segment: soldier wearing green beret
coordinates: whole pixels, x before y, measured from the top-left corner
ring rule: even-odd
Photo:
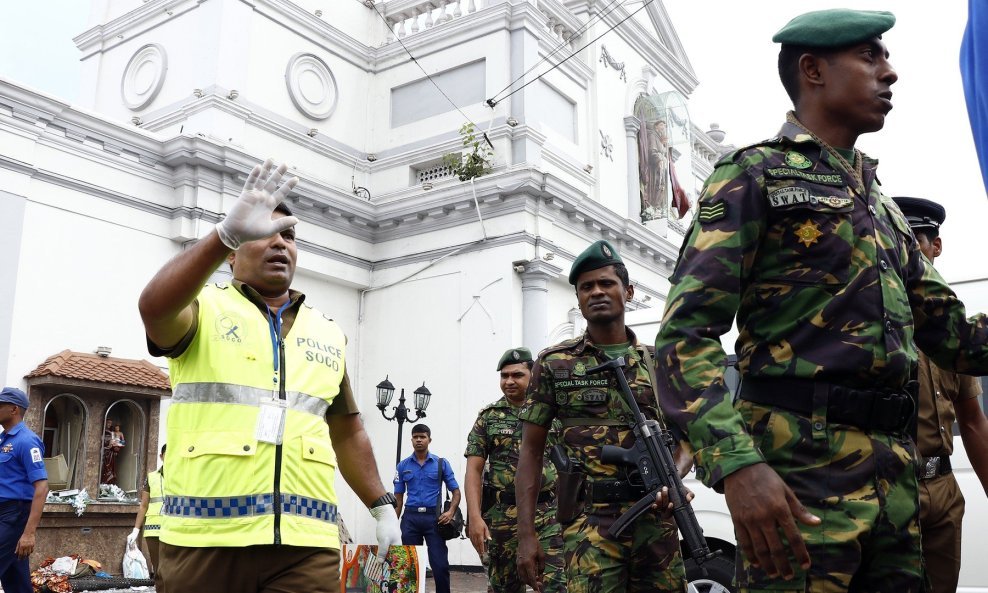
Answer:
[[[670,505],[664,493],[658,495],[652,509],[645,513],[618,540],[606,537],[613,522],[646,494],[642,485],[631,482],[625,468],[601,462],[602,445],[633,446],[635,437],[628,418],[629,414],[613,376],[587,374],[587,370],[619,356],[629,361],[623,371],[643,413],[652,420],[659,416],[651,378],[652,347],[641,344],[625,323],[625,306],[635,295],[628,271],[615,248],[606,241],[597,241],[574,260],[569,277],[588,328],[584,335],[544,349],[535,365],[525,407],[520,415],[524,425],[516,488],[518,500],[518,566],[521,578],[539,592],[542,557],[533,526],[539,472],[550,424],[561,419],[565,457],[574,466],[560,477],[558,512],[563,531],[567,591],[584,593],[681,592],[686,590],[685,571],[676,527],[668,511]],[[681,460],[688,468],[688,456]]]
[[[466,481],[465,485],[468,514],[467,531],[471,541],[481,558],[487,557],[488,591],[492,593],[524,593],[525,585],[519,578],[516,564],[518,515],[514,487],[521,441],[522,422],[518,419],[518,411],[524,403],[533,365],[532,353],[526,348],[511,348],[504,353],[497,365],[503,397],[482,409],[468,437]],[[556,470],[546,457],[543,466],[535,519],[538,538],[546,557],[545,575],[546,591],[553,593],[565,593],[561,529],[557,521],[554,491],[556,484]],[[547,445],[553,445],[558,434],[558,422]]]
[[[969,374],[988,374],[988,328],[984,315],[967,319],[963,305],[925,258],[902,213],[881,191],[874,161],[854,148],[860,135],[881,130],[892,107],[892,86],[898,79],[882,36],[896,21],[891,13],[837,9],[796,16],[773,39],[782,44],[778,62],[780,78],[795,107],[779,133],[772,138],[726,155],[706,182],[674,273],[656,346],[661,406],[675,433],[692,447],[699,480],[725,494],[738,540],[738,587],[743,591],[828,591],[917,592],[923,589],[914,442],[907,431],[915,415],[915,403],[907,387],[920,348],[939,366]],[[735,348],[742,380],[736,403],[724,382],[725,354],[719,337],[731,329],[735,318],[740,332]]]
[[[919,457],[920,522],[924,563],[933,593],[956,592],[961,564],[961,531],[965,508],[964,499],[949,462],[953,451],[953,425],[956,417],[967,455],[984,489],[988,494],[988,421],[980,405],[981,386],[977,378],[942,369],[931,362],[927,356],[920,352],[918,369],[919,403],[916,440]],[[913,231],[923,253],[931,263],[941,254],[943,246],[939,228],[946,218],[945,208],[928,199],[909,197],[894,197],[896,202]]]

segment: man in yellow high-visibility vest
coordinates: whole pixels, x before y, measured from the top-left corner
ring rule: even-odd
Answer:
[[[140,505],[132,532],[127,538],[128,547],[132,542],[136,544],[143,528],[143,536],[148,552],[148,558],[155,585],[156,593],[164,593],[163,579],[159,567],[159,553],[160,549],[158,537],[161,531],[164,490],[164,457],[167,445],[162,445],[159,457],[162,463],[161,467],[147,474],[141,493]]]
[[[305,295],[290,288],[296,267],[295,218],[282,202],[298,178],[283,178],[288,167],[268,161],[252,170],[239,199],[212,232],[167,263],[146,286],[139,303],[151,354],[168,356],[174,396],[167,416],[168,480],[165,484],[160,559],[166,590],[242,593],[269,591],[337,592],[339,588],[339,541],[335,476],[337,469],[377,521],[376,533],[380,556],[402,541],[393,496],[384,488],[352,394],[346,368],[346,339],[338,325],[305,302]],[[234,271],[232,283],[205,285],[210,275],[226,261]]]

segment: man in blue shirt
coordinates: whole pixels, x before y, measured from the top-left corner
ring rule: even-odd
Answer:
[[[422,545],[424,539],[428,551],[429,563],[433,572],[437,593],[450,593],[450,576],[446,541],[438,534],[437,522],[444,524],[452,521],[454,511],[459,505],[461,494],[448,460],[443,459],[442,477],[448,491],[452,493],[451,510],[440,514],[437,521],[437,505],[441,505],[441,495],[439,457],[428,452],[431,441],[431,429],[424,424],[416,424],[412,429],[411,437],[414,453],[399,463],[394,481],[397,511],[401,519],[402,545]],[[406,512],[402,514],[403,502]]]
[[[30,581],[29,558],[35,547],[35,533],[41,517],[43,507],[48,491],[47,475],[43,461],[44,448],[40,438],[22,422],[28,405],[28,398],[22,390],[5,386],[0,393],[0,426],[4,427],[0,438],[0,583],[5,593],[33,593],[33,588]]]

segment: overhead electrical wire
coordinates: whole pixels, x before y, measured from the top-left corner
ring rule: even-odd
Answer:
[[[489,99],[487,100],[487,104],[493,108],[499,101],[497,98],[500,94],[509,89],[543,63],[547,61],[560,50],[570,44],[568,40],[563,40],[544,57],[519,76],[513,80]],[[622,0],[612,0],[578,29],[572,33],[571,38],[579,37],[593,24],[597,21],[601,20],[619,7],[623,5]]]
[[[560,66],[581,51],[618,27],[654,1],[655,0],[644,0],[641,6],[597,36],[545,71],[502,97],[498,98],[504,91],[508,90],[539,66],[569,44],[566,40],[560,43],[545,56],[535,64],[485,102],[493,111],[498,103],[518,92]],[[403,49],[410,59],[457,112],[477,130],[477,124],[466,115],[418,61],[403,42],[399,36],[395,35],[395,39]],[[581,35],[596,21],[600,21],[614,12],[617,8],[626,5],[620,0],[611,0],[608,4],[573,33],[570,38]],[[355,0],[366,6],[371,7],[390,31],[391,25],[380,11],[376,3],[368,3],[363,0]],[[482,132],[484,139],[490,147],[494,147],[486,131]]]
[[[455,110],[476,128],[477,126],[452,100],[411,53],[402,41],[400,37],[395,34],[395,40],[399,43],[411,60],[415,64]],[[367,4],[361,0],[357,1],[372,8],[391,31],[391,26],[378,8],[376,3]]]
[[[570,59],[587,47],[600,39],[605,35],[613,30],[631,18],[644,8],[650,4],[655,0],[645,0],[641,7],[632,12],[599,35],[582,46],[541,74],[512,91],[500,99],[493,97],[487,100],[487,104],[493,108],[494,106],[538,80]],[[506,87],[510,88],[517,80]]]

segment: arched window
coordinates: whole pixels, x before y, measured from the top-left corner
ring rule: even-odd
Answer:
[[[126,494],[127,499],[136,499],[143,481],[143,459],[146,449],[144,440],[146,421],[144,410],[136,403],[130,400],[120,400],[110,405],[104,418],[101,442],[102,449],[100,460],[100,498],[119,499],[110,486],[116,486]]]
[[[44,410],[42,438],[45,450],[45,462],[49,477],[49,486],[52,491],[78,488],[82,488],[84,468],[87,418],[87,407],[79,397],[68,393],[57,395],[48,402]]]

